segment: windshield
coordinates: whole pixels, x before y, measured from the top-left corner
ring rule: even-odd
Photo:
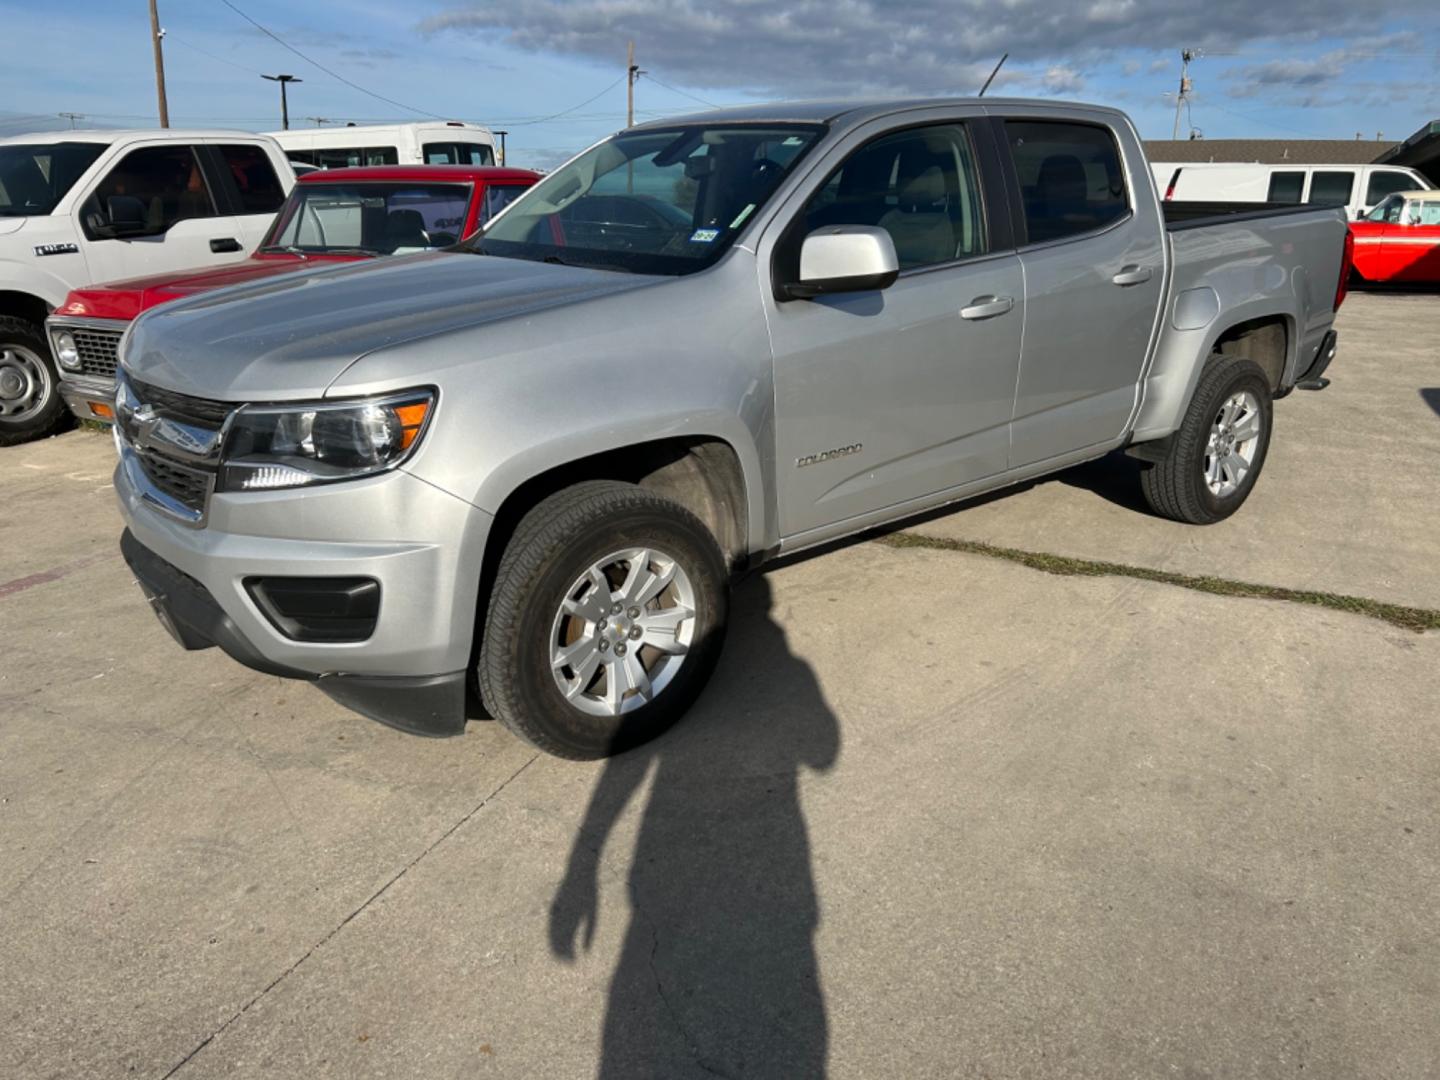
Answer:
[[[1404,199],[1397,195],[1391,195],[1376,206],[1366,216],[1366,220],[1378,222],[1398,222],[1404,205]]]
[[[548,261],[649,274],[688,274],[713,263],[821,134],[821,127],[796,125],[696,125],[622,133],[589,150],[542,181],[474,240],[471,250],[483,254]]]
[[[0,146],[0,216],[47,216],[105,148],[104,144],[73,142],[45,144],[16,144]]]
[[[421,251],[455,244],[461,238],[471,197],[472,185],[449,183],[375,182],[327,183],[297,184],[274,224],[260,252],[286,251],[304,254],[351,253],[383,255]]]

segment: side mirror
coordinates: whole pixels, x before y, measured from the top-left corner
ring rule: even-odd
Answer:
[[[801,248],[799,281],[786,285],[785,292],[791,299],[806,299],[818,296],[849,292],[882,290],[893,284],[899,274],[898,257],[891,236],[885,229],[871,226],[842,226],[821,227],[805,237]]]
[[[107,221],[92,225],[92,231],[101,238],[117,238],[144,235],[150,232],[145,204],[141,199],[133,196],[115,195],[107,199]]]

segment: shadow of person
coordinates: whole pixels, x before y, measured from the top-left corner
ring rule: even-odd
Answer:
[[[1437,415],[1440,415],[1440,388],[1422,388],[1419,392],[1422,399]]]
[[[714,680],[690,715],[668,735],[605,763],[549,913],[551,946],[557,956],[572,960],[577,946],[588,947],[599,917],[598,884],[603,848],[623,809],[648,775],[654,774],[629,873],[631,919],[609,990],[598,1075],[605,1080],[698,1076],[803,1078],[824,1076],[828,1031],[814,941],[820,912],[798,787],[801,766],[827,771],[839,756],[839,728],[809,667],[789,652],[782,630],[770,617],[770,583],[758,575],[736,589],[727,646]],[[608,866],[624,860],[613,852]]]

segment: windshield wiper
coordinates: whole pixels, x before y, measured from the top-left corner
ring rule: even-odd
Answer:
[[[295,255],[301,258],[308,258],[309,254],[303,249],[297,245],[270,245],[259,248],[258,253],[283,253]]]

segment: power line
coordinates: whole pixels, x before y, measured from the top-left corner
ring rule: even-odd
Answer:
[[[216,61],[226,64],[253,76],[258,76],[262,73],[206,50],[184,39],[179,38],[172,33],[167,32],[167,38],[175,41],[189,49]]]
[[[267,36],[308,63],[340,82],[368,96],[384,102],[402,110],[440,120],[448,119],[447,117],[396,101],[370,90],[335,72],[294,47],[240,9],[230,0],[219,0],[223,4],[229,8]]]
[[[567,116],[592,103],[629,78],[629,71],[625,74],[588,99],[570,108],[554,114],[529,120],[521,120],[501,121],[507,122],[512,126],[527,126],[533,124],[549,122]]]
[[[640,73],[651,81],[675,94],[685,97],[712,108],[721,108],[717,104],[672,86],[655,77],[653,73],[647,71]]]

